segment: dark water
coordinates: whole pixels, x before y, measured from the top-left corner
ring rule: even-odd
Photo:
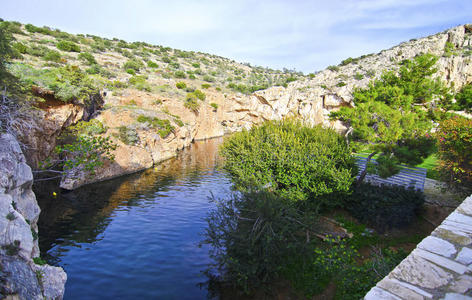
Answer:
[[[207,200],[211,194],[221,197],[230,193],[230,183],[223,173],[217,170],[217,148],[221,140],[211,140],[197,143],[180,154],[177,158],[169,160],[151,170],[105,182],[87,186],[72,192],[53,198],[51,188],[44,188],[36,193],[42,209],[39,226],[41,254],[51,263],[63,267],[68,275],[64,299],[206,299],[207,291],[196,286],[207,279],[201,274],[210,261],[207,246],[197,247],[206,226],[205,215],[214,205]]]

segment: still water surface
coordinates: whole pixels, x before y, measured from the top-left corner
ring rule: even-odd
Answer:
[[[217,198],[230,194],[230,182],[223,172],[217,170],[217,148],[222,139],[214,139],[209,141],[197,142],[174,159],[166,161],[153,169],[101,183],[90,185],[54,198],[50,189],[37,193],[42,211],[39,225],[41,254],[49,263],[64,267],[68,277],[64,299],[206,299],[207,291],[196,286],[207,279],[201,273],[210,262],[207,246],[198,247],[205,229],[207,212],[214,206],[208,199],[212,192]]]

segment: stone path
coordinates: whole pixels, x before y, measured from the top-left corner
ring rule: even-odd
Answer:
[[[417,245],[416,249],[389,274],[367,293],[364,300],[391,299],[444,299],[451,300],[472,299],[472,195],[463,201],[461,205],[453,212],[427,237]]]

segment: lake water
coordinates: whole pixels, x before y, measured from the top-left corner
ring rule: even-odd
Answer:
[[[208,292],[197,285],[207,280],[202,273],[210,262],[208,246],[198,247],[206,227],[205,217],[214,204],[209,202],[209,195],[223,197],[230,193],[230,181],[218,167],[217,149],[221,138],[196,143],[189,148],[182,151],[179,156],[143,172],[83,187],[74,191],[52,196],[53,191],[59,192],[58,188],[41,188],[37,195],[42,211],[39,223],[39,232],[41,255],[50,263],[64,268],[68,276],[64,299],[205,299]]]

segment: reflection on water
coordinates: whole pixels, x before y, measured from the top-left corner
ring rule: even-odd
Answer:
[[[217,170],[217,148],[222,139],[215,139],[196,143],[189,149],[184,150],[177,158],[166,161],[153,169],[112,180],[87,186],[53,198],[51,188],[44,186],[37,188],[36,192],[42,211],[39,224],[41,254],[52,264],[62,266],[68,274],[65,299],[205,299],[207,293],[196,285],[206,280],[201,273],[210,261],[207,247],[196,247],[206,226],[204,218],[213,205],[207,200],[211,193],[220,197],[230,193],[230,183],[223,173]]]

